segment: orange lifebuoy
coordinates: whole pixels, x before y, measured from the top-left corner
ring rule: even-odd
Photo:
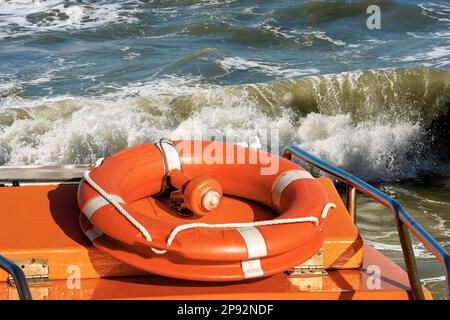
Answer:
[[[329,216],[328,210],[335,206],[329,202],[326,190],[305,170],[289,160],[260,150],[217,142],[187,141],[172,142],[163,139],[159,143],[135,146],[107,158],[98,166],[87,172],[78,189],[78,202],[81,209],[80,224],[83,231],[91,240],[96,247],[125,263],[146,271],[177,278],[210,281],[232,281],[265,276],[284,271],[307,260],[321,247],[323,240],[323,228]],[[221,224],[188,223],[179,225],[140,213],[129,206],[132,202],[163,192],[172,178],[171,184],[185,190],[185,201],[190,202],[187,206],[197,214],[200,220],[205,213],[214,214],[214,210],[205,208],[201,201],[217,206],[222,194],[240,197],[258,202],[272,208],[280,214],[272,220]],[[276,170],[268,174],[262,174],[261,169],[274,165],[276,160]],[[205,200],[205,195],[209,190],[213,196]],[[215,160],[205,157],[205,152]]]

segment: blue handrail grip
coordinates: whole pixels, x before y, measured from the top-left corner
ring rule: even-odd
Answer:
[[[402,222],[406,224],[406,225],[414,234],[438,259],[442,264],[445,273],[447,285],[448,292],[450,293],[450,254],[419,224],[403,209],[401,209],[400,214],[400,218]]]
[[[400,214],[400,220],[407,225],[408,229],[410,229],[417,237],[422,242],[426,245],[428,244],[434,251],[442,257],[449,256],[446,250],[419,224],[403,209],[401,209]]]
[[[295,145],[290,145],[285,149],[295,154],[300,155],[303,159],[324,171],[355,187],[361,192],[382,203],[387,207],[391,209],[397,222],[400,221],[406,225],[409,230],[413,232],[416,237],[439,259],[443,266],[446,278],[448,294],[450,298],[450,255],[436,240],[403,209],[399,202],[391,198],[376,188],[364,181],[343,170],[336,167],[327,162],[320,159],[307,152]]]

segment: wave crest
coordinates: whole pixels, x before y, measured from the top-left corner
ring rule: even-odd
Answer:
[[[449,140],[450,72],[436,69],[416,68],[412,69],[373,70],[311,77],[271,83],[209,88],[194,81],[179,81],[175,78],[136,85],[109,96],[85,98],[57,98],[39,101],[8,98],[0,101],[0,164],[90,163],[99,157],[105,156],[135,144],[152,142],[163,136],[188,139],[203,134],[205,130],[214,129],[232,136],[233,141],[248,140],[266,130],[276,130],[280,141],[277,150],[294,143],[334,164],[372,181],[405,179],[427,174],[448,174]],[[264,149],[274,149],[270,143],[263,144]]]

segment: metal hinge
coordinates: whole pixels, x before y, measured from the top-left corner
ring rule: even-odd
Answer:
[[[49,283],[48,277],[49,275],[48,258],[25,258],[23,259],[17,259],[12,261],[16,264],[21,268],[24,273],[29,285],[45,285]],[[9,276],[8,281],[10,285],[15,286],[15,282],[12,276]]]
[[[324,267],[324,262],[323,264],[324,258],[323,250],[321,247],[317,253],[308,260],[301,264],[287,271],[288,275],[292,277],[297,277],[318,276],[322,276],[327,274]]]

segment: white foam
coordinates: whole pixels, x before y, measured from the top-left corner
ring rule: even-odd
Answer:
[[[159,98],[164,97],[173,98],[177,96],[181,96],[204,93],[209,93],[213,89],[221,87],[216,85],[202,83],[202,78],[193,76],[187,77],[188,76],[165,75],[158,79],[153,79],[159,74],[155,72],[155,74],[146,79],[132,83],[127,86],[112,83],[110,86],[116,88],[115,92],[104,96],[105,98],[112,99],[119,99],[131,96],[141,96],[151,98]]]
[[[304,30],[298,31],[296,30],[292,32],[303,37],[305,36],[310,37],[321,40],[326,41],[334,45],[339,46],[357,47],[358,45],[351,44],[347,44],[347,43],[339,39],[334,39],[329,36],[325,31],[319,30],[306,31]]]
[[[231,4],[238,1],[239,0],[199,0],[201,1],[197,1],[191,5],[190,4],[190,8],[201,8],[215,6],[225,6],[229,4]]]
[[[53,79],[50,77],[38,77],[36,78],[35,78],[27,82],[27,83],[32,85],[36,85],[44,83],[47,83],[51,81]]]
[[[291,40],[296,40],[296,34],[291,31],[283,30],[283,28],[281,27],[277,27],[269,24],[268,25],[266,21],[265,23],[258,25],[259,27],[267,32],[271,33],[277,37],[279,37]]]
[[[433,165],[418,151],[424,141],[424,133],[420,125],[402,122],[396,124],[371,122],[353,123],[349,115],[343,115],[329,116],[321,114],[311,113],[301,120],[297,133],[300,147],[341,168],[349,170],[357,176],[370,180],[385,181],[412,178],[416,177],[421,171],[429,169]]]
[[[365,242],[375,249],[378,250],[383,251],[387,251],[402,252],[402,248],[400,244],[394,244],[382,243],[375,241],[370,240],[365,238]],[[425,258],[425,255],[428,259],[428,250],[425,248],[419,248],[419,246],[414,246],[413,249],[414,254],[418,257]]]
[[[269,97],[270,86],[256,85],[222,87],[203,83],[199,78],[170,76],[160,79],[149,79],[126,86],[113,84],[113,92],[100,97],[84,98],[59,96],[51,98],[28,100],[12,97],[0,100],[0,109],[10,108],[21,109],[28,113],[32,119],[17,119],[11,124],[0,125],[0,154],[10,165],[29,164],[76,163],[89,162],[138,143],[154,141],[163,136],[187,139],[203,134],[205,130],[214,129],[231,136],[234,141],[245,141],[253,138],[265,129],[278,129],[280,143],[274,153],[291,143],[296,144],[310,152],[362,178],[374,181],[390,181],[416,177],[426,170],[437,170],[429,159],[419,151],[425,143],[424,131],[420,125],[405,121],[391,122],[366,121],[356,124],[347,114],[329,115],[312,113],[295,121],[291,109],[283,109],[283,103],[290,105],[291,98],[279,99],[276,103]],[[358,84],[358,78],[364,74],[357,71],[351,73],[351,82],[345,80],[350,74],[335,79],[354,89]],[[318,106],[336,104],[340,101],[338,95],[336,101],[321,100],[321,95],[316,93]],[[311,77],[311,81],[326,81],[327,77]],[[274,112],[262,111],[262,104]],[[263,142],[263,148],[273,147]],[[260,66],[251,62],[249,66]],[[332,85],[328,86],[329,90],[334,90]]]
[[[211,134],[217,138],[232,143],[245,141],[250,143],[255,142],[255,136],[261,136],[262,149],[272,148],[272,152],[279,152],[278,138],[282,145],[293,139],[293,133],[290,127],[291,125],[288,112],[283,113],[280,117],[273,119],[259,111],[254,106],[248,105],[243,105],[227,109],[219,106],[203,108],[178,125],[171,135],[173,139],[211,138]],[[266,136],[271,132],[276,132],[276,136],[274,136],[272,140]],[[274,144],[270,143],[277,142]]]
[[[1,81],[0,84],[0,97],[7,97],[14,94],[14,92],[22,91],[23,87],[20,83],[14,82]],[[1,76],[0,78],[1,80]]]
[[[421,281],[423,285],[427,285],[427,284],[439,282],[447,280],[445,276],[438,276],[436,277],[422,278]]]
[[[429,2],[428,3],[418,4],[418,7],[422,9],[421,13],[427,17],[435,19],[441,22],[450,22],[450,6],[446,5]]]
[[[165,116],[151,115],[138,108],[131,108],[131,101],[125,100],[116,102],[85,99],[74,100],[46,103],[47,109],[41,110],[30,109],[26,110],[34,117],[30,119],[15,120],[11,126],[3,128],[0,143],[10,146],[9,150],[4,147],[0,152],[8,152],[8,155],[2,155],[3,158],[9,159],[9,164],[91,163],[102,156],[111,154],[129,146],[141,143],[153,141],[162,136],[168,136],[170,132],[168,122]]]
[[[440,32],[435,32],[427,33],[423,32],[419,33],[415,32],[407,32],[407,34],[415,38],[419,39],[442,38],[445,40],[449,38],[450,36],[450,31],[438,31]]]
[[[0,142],[3,146],[0,151],[9,164],[89,163],[100,157],[105,156],[136,144],[154,141],[163,136],[168,136],[177,139],[189,139],[201,136],[208,130],[213,129],[235,142],[250,140],[261,133],[276,130],[280,144],[270,146],[266,139],[263,143],[263,149],[272,148],[272,152],[280,152],[286,145],[294,143],[325,160],[353,173],[357,176],[373,181],[389,181],[417,177],[420,173],[433,167],[430,161],[417,150],[425,142],[424,133],[420,125],[400,122],[395,124],[372,122],[353,123],[349,115],[328,116],[321,114],[312,113],[296,122],[292,122],[292,114],[286,110],[274,117],[261,112],[255,100],[248,97],[245,90],[238,94],[229,95],[226,90],[189,89],[207,93],[199,103],[209,105],[200,108],[179,122],[172,117],[177,108],[169,103],[174,97],[164,92],[152,92],[154,98],[139,102],[134,98],[116,98],[88,99],[84,98],[70,99],[61,97],[48,100],[3,100],[0,107],[21,108],[29,113],[32,118],[13,121],[12,125],[0,128],[1,134]],[[138,88],[140,94],[151,88]],[[173,91],[175,86],[169,86]]]
[[[344,46],[347,44],[343,41],[338,39],[333,39],[329,36],[323,31],[316,31],[311,33],[313,36],[319,39],[327,41],[337,46]]]
[[[220,66],[223,69],[228,72],[239,70],[251,70],[268,75],[275,76],[278,78],[283,79],[293,78],[308,75],[316,74],[320,72],[320,70],[315,68],[308,68],[302,69],[292,68],[287,65],[278,64],[278,65],[262,61],[246,59],[241,57],[228,57],[216,61]]]
[[[435,46],[429,51],[425,52],[414,55],[403,57],[398,59],[398,61],[405,62],[410,62],[428,60],[435,60],[445,58],[450,58],[450,46]]]
[[[98,27],[110,23],[132,23],[138,21],[133,14],[137,11],[133,6],[129,6],[125,9],[120,3],[106,3],[102,2],[84,3],[80,3],[76,1],[68,1],[52,0],[44,1],[22,0],[12,0],[5,3],[0,6],[0,38],[8,36],[15,37],[31,33],[53,30],[63,30],[86,29]],[[18,26],[20,29],[16,30]]]

